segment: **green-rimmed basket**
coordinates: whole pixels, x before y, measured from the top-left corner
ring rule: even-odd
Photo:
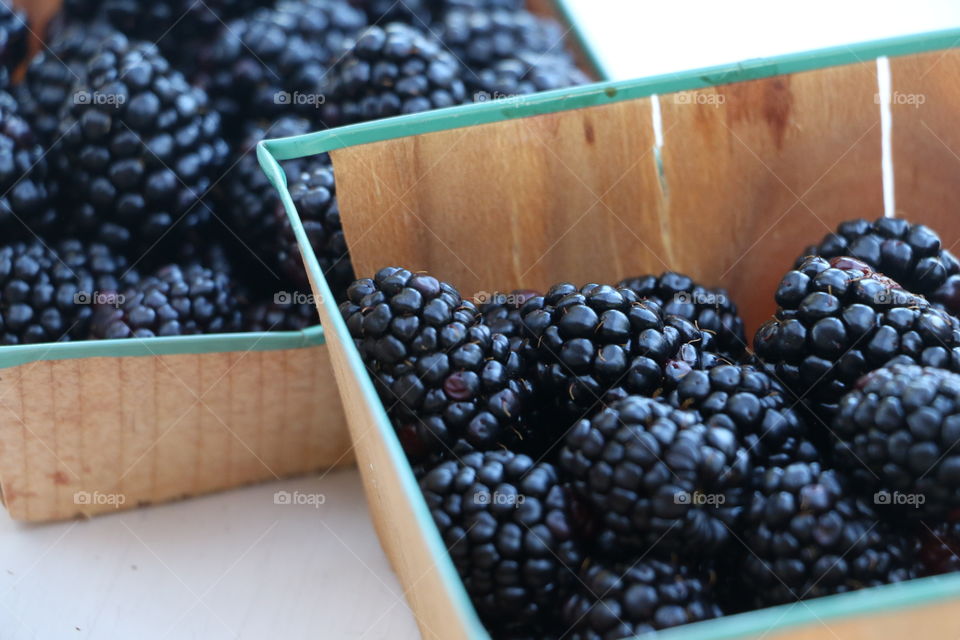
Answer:
[[[320,313],[375,523],[426,638],[486,638],[433,522],[400,445],[310,249],[277,162],[329,151],[335,165],[342,222],[357,274],[368,275],[391,264],[430,272],[457,285],[465,297],[548,286],[556,281],[608,281],[669,268],[684,271],[707,284],[726,287],[742,309],[750,332],[772,312],[774,286],[802,249],[848,218],[902,214],[935,227],[950,247],[960,239],[960,218],[954,212],[960,197],[960,108],[960,32],[955,29],[624,82],[613,82],[375,122],[260,144],[259,160],[285,203],[321,304]],[[660,632],[664,638],[956,638],[960,633],[960,576],[944,576],[819,599]]]
[[[11,517],[21,520],[49,520],[113,511],[351,463],[351,445],[321,326],[299,332],[238,334],[44,344],[0,348],[0,492]],[[59,5],[58,0],[22,0],[35,26],[46,24]],[[562,0],[534,0],[534,10],[564,20],[570,16]],[[587,69],[596,60],[576,29],[570,24],[570,41]]]

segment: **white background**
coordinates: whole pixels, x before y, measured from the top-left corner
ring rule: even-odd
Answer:
[[[73,522],[30,526],[14,523],[0,511],[0,638],[204,638],[417,638],[416,626],[373,532],[355,469],[315,477],[270,484],[182,502]],[[730,2],[646,2],[639,0],[570,0],[588,37],[598,43],[605,64],[616,78],[637,77],[896,35],[960,26],[960,2],[945,0],[918,2],[815,0],[802,3],[780,3],[769,0]],[[326,496],[322,507],[274,505],[273,493],[282,489]]]

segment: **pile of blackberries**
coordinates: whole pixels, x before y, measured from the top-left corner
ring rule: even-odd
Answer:
[[[959,265],[932,229],[903,220],[849,221],[797,260],[775,292],[776,314],[758,330],[750,350],[737,309],[724,290],[707,288],[678,273],[635,277],[612,284],[556,284],[546,294],[523,290],[476,303],[430,275],[392,266],[350,285],[340,309],[411,463],[429,508],[480,616],[494,637],[619,638],[748,610],[834,594],[960,569],[960,323],[956,318]]]

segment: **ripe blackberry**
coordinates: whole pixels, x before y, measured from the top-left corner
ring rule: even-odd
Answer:
[[[393,267],[380,270],[373,279],[362,279],[351,284],[340,309],[408,456],[416,462],[431,454],[445,455],[462,440],[480,451],[514,443],[526,429],[525,415],[531,390],[530,383],[520,376],[524,368],[520,355],[509,348],[509,339],[479,324],[476,306],[463,300],[453,287],[432,277]]]
[[[929,525],[922,522],[919,528],[920,536],[920,549],[919,562],[917,570],[919,575],[925,576],[936,575],[960,571],[960,523],[956,520],[955,515],[946,521]]]
[[[62,341],[85,338],[91,313],[90,296],[101,285],[109,286],[121,279],[127,265],[120,258],[111,258],[103,246],[86,246],[74,241],[64,241],[60,247],[60,254],[37,241],[16,243],[0,247],[0,323],[0,343],[5,345]]]
[[[960,375],[940,369],[910,365],[893,365],[870,372],[842,399],[832,425],[838,464],[854,477],[865,491],[883,491],[894,506],[901,495],[918,497],[919,504],[906,504],[904,512],[911,515],[941,516],[953,509],[960,508],[960,401]]]
[[[484,624],[495,635],[521,629],[531,631],[553,626],[557,609],[575,581],[582,559],[574,533],[570,502],[554,467],[548,463],[536,463],[528,456],[506,451],[468,453],[458,460],[446,461],[429,471],[420,481],[421,490],[452,559]]]
[[[391,23],[384,27],[372,26],[363,32],[331,70],[323,112],[326,123],[331,126],[355,123],[402,114],[421,112],[464,103],[467,98],[461,70],[455,58],[428,34],[414,27],[401,23]]]
[[[15,99],[5,91],[0,91],[0,226],[8,240],[14,237],[27,237],[50,230],[58,220],[58,215],[54,203],[56,196],[56,184],[49,178],[44,149],[39,143],[31,127],[21,116]]]
[[[563,637],[572,640],[611,640],[644,635],[658,630],[719,617],[723,615],[712,594],[713,577],[705,572],[674,562],[651,559],[642,559],[636,563],[618,562],[610,565],[592,564],[583,570],[580,577],[581,585],[577,592],[567,600],[562,609],[562,616],[568,630]]]
[[[229,132],[234,135],[240,132],[243,122],[252,118],[272,119],[295,112],[315,122],[318,118],[322,83],[330,65],[346,46],[347,41],[366,25],[364,15],[343,0],[282,0],[271,8],[263,8],[228,24],[211,48],[202,85],[207,86],[215,105],[223,115]]]
[[[575,489],[595,511],[602,527],[611,531],[621,549],[630,548],[654,552],[662,557],[681,548],[703,555],[715,553],[730,541],[730,527],[735,527],[742,511],[745,497],[743,488],[751,472],[750,455],[738,441],[737,434],[720,421],[705,424],[696,412],[679,410],[659,399],[631,396],[600,411],[590,420],[581,420],[567,434],[559,456],[559,465],[571,475]]]
[[[300,331],[319,324],[319,320],[316,305],[308,302],[303,302],[299,299],[307,299],[309,294],[305,292],[297,292],[295,300],[292,295],[289,299],[283,298],[255,303],[248,307],[244,312],[242,330],[250,332],[279,331]]]
[[[196,263],[185,267],[170,265],[161,268],[135,285],[122,290],[115,299],[97,306],[92,319],[90,337],[96,339],[141,338],[162,336],[225,333],[238,331],[242,325],[239,299],[229,274],[209,269]]]
[[[781,466],[798,461],[819,461],[819,454],[811,442],[811,435],[800,412],[794,409],[794,402],[780,384],[763,371],[752,365],[721,364],[707,371],[699,370],[689,372],[667,397],[671,405],[678,408],[697,411],[707,427],[720,426],[735,432],[750,453],[756,467]]]
[[[26,14],[22,9],[12,6],[10,2],[2,2],[0,6],[0,89],[6,89],[10,83],[10,77],[15,70],[26,58],[28,47],[28,19]]]
[[[849,256],[862,261],[877,271],[886,275],[898,282],[909,291],[925,296],[931,301],[938,301],[938,291],[950,277],[960,274],[960,263],[952,253],[944,248],[937,233],[925,225],[911,223],[903,219],[879,218],[872,223],[860,218],[844,222],[838,226],[836,233],[827,234],[819,245],[809,246],[803,256],[817,255],[828,259],[843,256]],[[805,258],[798,258],[797,265],[801,264]],[[960,306],[950,310],[955,313]]]
[[[633,290],[640,298],[656,300],[663,308],[664,313],[682,317],[716,336],[716,346],[721,353],[735,360],[741,357],[747,345],[743,323],[736,305],[730,298],[726,290],[719,288],[705,288],[688,276],[673,272],[665,272],[660,276],[646,275],[623,280],[617,287]]]
[[[76,86],[76,96],[64,110],[60,128],[59,173],[71,198],[89,205],[90,212],[82,214],[82,223],[100,226],[101,239],[114,244],[147,247],[175,228],[179,237],[197,232],[209,219],[209,210],[202,200],[225,162],[228,147],[220,136],[220,116],[209,108],[206,93],[189,85],[178,71],[173,71],[154,45],[129,42],[120,35],[109,39],[86,65],[85,79]]]
[[[893,361],[949,368],[960,364],[960,331],[955,320],[944,312],[934,308],[923,298],[903,290],[898,283],[871,270],[865,263],[846,257],[827,259],[811,256],[785,275],[776,292],[777,314],[758,330],[754,340],[755,352],[769,372],[822,417],[831,416],[841,398],[863,374]]]
[[[452,10],[444,16],[437,29],[438,35],[443,43],[460,62],[471,69],[485,69],[500,60],[513,57],[518,52],[564,54],[564,32],[560,25],[552,20],[541,18],[527,11],[483,10]]]
[[[670,387],[691,369],[701,368],[713,361],[713,337],[679,316],[665,316],[659,304],[652,300],[640,300],[630,289],[620,289],[607,285],[589,284],[579,289],[567,282],[551,287],[546,295],[532,298],[524,304],[521,311],[526,332],[537,353],[537,378],[546,394],[554,396],[562,411],[569,419],[566,426],[587,415],[603,402],[632,394],[649,395],[664,387]]]
[[[754,492],[745,518],[742,540],[749,552],[743,553],[739,566],[746,593],[752,594],[752,604],[757,607],[777,605],[905,580],[914,577],[915,544],[882,522],[870,504],[850,494],[840,475],[815,463],[794,463],[784,468],[772,467],[764,474]]]
[[[425,0],[405,0],[401,2],[394,0],[349,0],[353,6],[365,13],[367,25],[384,25],[394,21],[405,22],[417,26],[424,26],[430,24],[431,18],[430,11]]]
[[[42,144],[49,146],[56,142],[59,125],[60,111],[75,98],[74,85],[84,77],[86,62],[94,56],[103,42],[118,32],[104,20],[71,23],[64,29],[56,34],[48,44],[31,59],[22,82],[17,88],[16,96],[24,114],[31,122]]]
[[[509,58],[498,61],[489,67],[465,76],[470,88],[474,92],[473,99],[477,101],[504,98],[570,87],[590,83],[590,78],[576,66],[567,54],[540,54],[521,51]]]
[[[515,290],[508,294],[495,294],[490,298],[479,300],[479,310],[482,316],[482,322],[494,332],[501,334],[510,339],[513,348],[519,348],[524,336],[524,331],[521,310],[524,304],[530,299],[543,294],[532,290]]]
[[[346,289],[354,278],[353,269],[341,224],[332,163],[326,155],[312,157],[288,169],[289,191],[319,265],[324,274],[336,300],[343,300],[346,296]],[[308,288],[309,284],[299,247],[285,211],[281,208],[276,212],[279,219],[277,259],[283,275],[303,288]]]

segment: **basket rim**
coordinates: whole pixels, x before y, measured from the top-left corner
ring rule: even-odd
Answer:
[[[280,161],[309,156],[345,148],[423,134],[540,115],[787,74],[869,61],[885,56],[893,57],[960,47],[960,27],[852,44],[624,81],[609,81],[526,96],[504,105],[494,101],[390,118],[286,138],[261,141],[257,147],[258,160],[271,183],[277,188],[302,251],[307,268],[331,320],[328,326],[330,339],[343,346],[347,361],[345,371],[335,371],[339,385],[343,374],[359,388],[374,417],[375,426],[416,518],[413,525],[420,529],[459,618],[470,638],[490,638],[480,621],[432,518],[398,439],[335,302],[288,191]],[[960,574],[924,578],[748,612],[660,631],[656,636],[672,640],[721,640],[810,625],[826,620],[916,608],[955,598],[960,591]]]

